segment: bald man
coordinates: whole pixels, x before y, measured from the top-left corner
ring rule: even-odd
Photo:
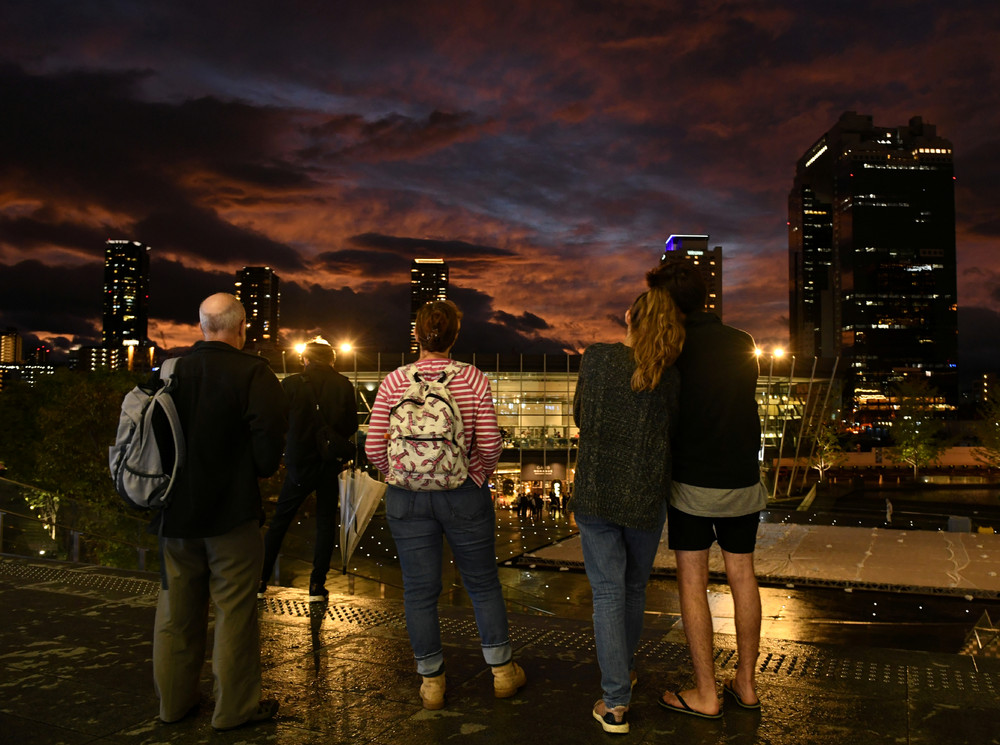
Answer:
[[[199,309],[202,338],[176,365],[177,386],[174,396],[186,441],[185,461],[168,507],[158,514],[153,527],[160,530],[162,584],[156,614],[153,650],[154,681],[160,701],[160,720],[169,723],[181,720],[199,706],[199,676],[205,658],[209,600],[215,605],[214,647],[212,657],[215,699],[212,727],[220,731],[271,719],[279,708],[276,699],[261,700],[261,670],[256,595],[263,557],[260,529],[263,514],[258,479],[274,474],[281,460],[287,423],[285,399],[280,384],[263,359],[240,351],[245,344],[245,312],[238,298],[221,292],[205,299]]]

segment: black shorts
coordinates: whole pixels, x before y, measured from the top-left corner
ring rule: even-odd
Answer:
[[[668,545],[671,550],[698,551],[710,548],[713,543],[717,541],[720,547],[727,552],[737,554],[754,553],[760,511],[737,517],[707,517],[691,515],[669,505],[667,515]]]

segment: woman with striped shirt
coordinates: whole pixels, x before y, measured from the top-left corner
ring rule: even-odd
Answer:
[[[441,572],[443,541],[446,537],[474,609],[484,656],[494,675],[494,694],[498,699],[513,696],[526,680],[523,668],[513,662],[505,604],[497,571],[495,547],[495,515],[488,480],[498,462],[502,445],[489,380],[475,367],[449,359],[460,327],[461,312],[451,301],[433,301],[417,311],[414,334],[421,350],[418,360],[387,375],[380,386],[373,406],[365,449],[368,460],[387,476],[390,483],[385,497],[388,522],[397,547],[403,579],[407,629],[421,681],[420,694],[425,709],[439,709],[444,706],[445,676],[437,604],[442,588]],[[394,484],[390,455],[390,414],[412,382],[414,372],[428,381],[446,370],[453,375],[446,385],[460,412],[468,462],[468,477],[456,488],[437,490],[413,490]]]

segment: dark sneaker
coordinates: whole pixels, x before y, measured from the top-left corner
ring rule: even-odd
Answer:
[[[266,596],[267,588],[267,584],[262,581],[259,586],[257,592],[257,599],[264,599]]]
[[[213,728],[217,731],[227,731],[248,725],[269,721],[274,718],[280,705],[276,699],[264,699],[260,701],[256,710],[246,721],[233,727]]]
[[[307,599],[308,602],[328,602],[329,592],[324,586],[311,584],[309,588],[309,595]]]
[[[611,709],[607,708],[602,698],[596,702],[592,711],[594,719],[600,722],[602,727],[605,732],[615,734],[627,734],[629,731],[629,725],[627,721],[628,706],[617,706]]]

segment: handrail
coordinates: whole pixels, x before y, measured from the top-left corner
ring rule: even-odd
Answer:
[[[85,563],[97,566],[110,566],[106,564],[90,562],[81,562],[81,539],[86,538],[107,541],[113,544],[136,550],[137,564],[140,571],[146,571],[148,552],[157,549],[123,540],[116,537],[83,531],[33,515],[26,515],[3,507],[0,511],[0,554],[5,554],[4,533],[8,517],[14,517],[35,523],[47,530],[62,530],[68,532],[69,540],[67,551],[69,560],[75,563]],[[32,559],[46,558],[33,556]]]

